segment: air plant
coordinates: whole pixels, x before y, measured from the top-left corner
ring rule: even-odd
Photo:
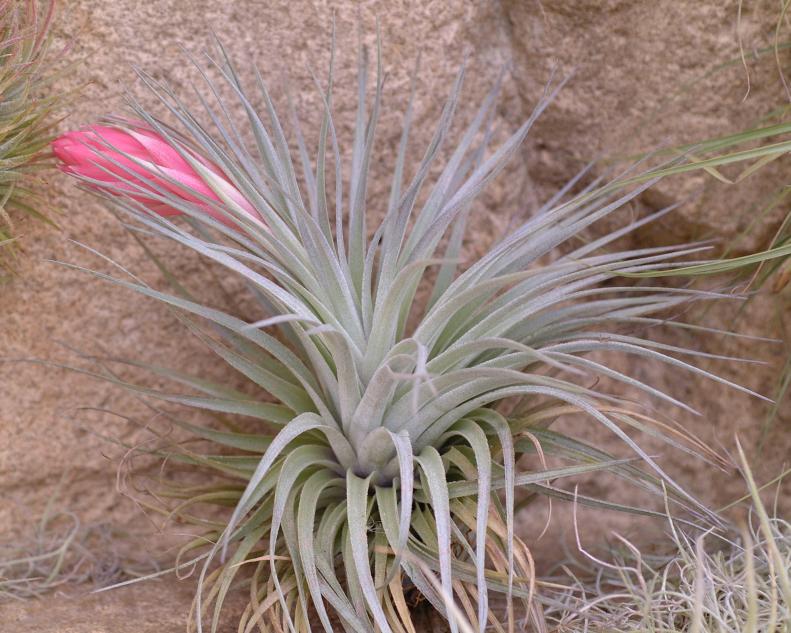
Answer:
[[[369,87],[367,52],[359,56],[359,98],[349,165],[344,162],[332,112],[333,60],[326,85],[319,87],[323,108],[315,161],[311,160],[296,112],[291,111],[293,151],[266,83],[256,71],[254,90],[247,89],[219,43],[218,59],[207,58],[219,81],[202,71],[211,98],[201,98],[207,124],[187,108],[172,89],[140,70],[140,76],[172,117],[170,125],[130,98],[131,118],[113,118],[65,137],[54,146],[65,170],[112,204],[144,246],[155,236],[189,248],[245,282],[260,312],[252,318],[203,305],[157,257],[172,289],[156,290],[118,265],[123,275],[92,274],[168,305],[193,334],[251,384],[246,393],[203,377],[161,367],[146,367],[175,388],[158,390],[125,378],[113,359],[103,359],[95,375],[162,402],[203,410],[220,419],[221,428],[198,425],[156,405],[159,418],[216,447],[203,454],[190,443],[168,445],[161,452],[167,459],[211,470],[220,478],[187,489],[171,486],[157,494],[180,500],[164,511],[206,530],[182,549],[176,569],[199,567],[199,585],[191,621],[198,630],[216,630],[223,601],[231,589],[245,583],[251,599],[238,630],[289,631],[323,630],[414,632],[412,602],[424,599],[456,632],[467,619],[475,630],[514,630],[518,616],[538,621],[532,557],[513,527],[519,490],[527,493],[520,505],[546,497],[651,515],[659,513],[572,493],[557,483],[563,478],[597,471],[613,473],[701,517],[709,512],[675,483],[631,436],[641,430],[680,448],[709,455],[704,448],[641,407],[602,387],[606,382],[636,389],[667,406],[689,409],[683,402],[605,363],[609,354],[627,354],[731,384],[678,357],[705,354],[669,346],[627,330],[648,326],[706,328],[667,319],[691,301],[724,297],[717,292],[635,283],[623,277],[673,266],[702,249],[698,244],[614,251],[616,240],[673,210],[668,207],[602,236],[578,241],[589,228],[634,200],[660,177],[759,156],[735,153],[703,159],[707,146],[697,148],[694,163],[682,156],[653,169],[644,162],[583,186],[584,172],[476,261],[463,262],[465,223],[477,197],[518,152],[532,125],[563,84],[552,82],[525,123],[498,147],[491,147],[493,115],[501,85],[499,78],[458,139],[450,137],[466,71],[456,77],[433,136],[418,164],[407,163],[416,81],[406,107],[387,206],[379,215],[367,204],[368,179],[384,91],[380,53],[375,80]],[[548,428],[556,419],[577,413],[620,439],[632,455],[622,460]],[[228,509],[223,521],[199,511],[205,503]],[[765,152],[788,152],[789,142],[769,146]],[[711,147],[721,151],[742,141],[735,138]],[[561,465],[533,468],[549,455]],[[492,595],[500,594],[502,608],[489,607]],[[428,177],[447,154],[436,180]],[[235,107],[243,111],[243,122],[231,117]]]
[[[13,214],[20,213],[42,218],[36,193],[30,187],[30,178],[41,165],[48,145],[52,137],[50,116],[59,102],[60,95],[43,95],[41,91],[50,78],[51,57],[49,53],[51,38],[50,29],[57,3],[50,1],[42,14],[37,0],[3,0],[0,4],[0,243],[12,240]]]

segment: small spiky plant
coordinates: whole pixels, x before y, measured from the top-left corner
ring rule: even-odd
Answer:
[[[17,212],[42,217],[37,207],[36,194],[29,188],[29,176],[39,166],[42,153],[52,138],[49,117],[60,96],[55,95],[45,96],[38,94],[49,77],[47,65],[50,60],[48,53],[51,40],[50,29],[56,5],[50,1],[42,14],[37,0],[0,0],[0,243],[12,240],[12,213]]]
[[[156,236],[190,248],[245,282],[261,313],[250,319],[201,304],[169,273],[172,291],[156,290],[138,279],[92,273],[168,305],[215,353],[250,382],[258,396],[160,366],[149,369],[190,392],[155,390],[127,380],[109,366],[96,374],[142,394],[219,415],[225,428],[204,428],[162,411],[164,418],[219,448],[203,453],[187,443],[161,451],[171,459],[213,470],[223,481],[169,492],[182,501],[168,511],[206,530],[182,550],[178,567],[201,566],[192,622],[198,630],[217,629],[221,605],[232,587],[245,582],[251,599],[238,630],[305,632],[317,624],[325,630],[414,632],[413,605],[426,600],[456,632],[466,619],[476,629],[514,630],[517,617],[536,618],[532,557],[513,529],[518,488],[528,493],[522,504],[543,495],[568,500],[576,497],[552,481],[604,469],[701,514],[706,511],[670,479],[627,431],[645,431],[679,447],[684,434],[596,385],[600,379],[638,389],[669,405],[688,408],[670,396],[603,363],[608,353],[628,354],[717,378],[674,356],[695,353],[622,332],[623,327],[670,325],[696,327],[666,320],[670,310],[717,293],[630,283],[619,278],[665,267],[700,248],[690,245],[612,251],[614,241],[672,210],[665,209],[590,241],[577,241],[585,230],[636,198],[660,176],[734,161],[733,156],[687,163],[681,157],[655,171],[636,165],[610,182],[577,187],[582,174],[477,260],[460,265],[466,219],[477,196],[511,159],[560,86],[550,86],[526,122],[501,146],[489,148],[499,80],[450,150],[450,131],[461,93],[464,69],[456,78],[429,146],[417,165],[406,164],[413,100],[407,106],[388,202],[380,217],[365,204],[383,88],[380,60],[371,99],[365,52],[360,53],[359,98],[350,165],[344,165],[332,113],[333,62],[321,97],[324,107],[314,164],[293,111],[294,158],[266,84],[256,71],[254,92],[249,93],[220,45],[209,66],[222,75],[219,85],[203,73],[215,102],[202,99],[209,125],[202,124],[169,87],[139,73],[174,119],[171,126],[132,100],[134,120],[117,118],[60,139],[54,148],[64,167],[131,219],[141,243]],[[547,429],[555,419],[579,413],[622,440],[644,468]],[[563,459],[559,467],[525,471],[522,456]],[[223,522],[196,509],[207,502],[233,509]],[[650,513],[579,495],[579,504]],[[252,418],[255,431],[243,433],[233,416]],[[428,178],[444,150],[449,155],[436,180]],[[230,117],[234,107],[242,109],[247,130]],[[490,608],[490,593],[504,597]]]

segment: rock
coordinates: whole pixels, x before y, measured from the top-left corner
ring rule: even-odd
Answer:
[[[0,623],[5,631],[11,632],[34,631],[41,633],[183,633],[186,629],[187,618],[193,598],[192,583],[188,581],[178,582],[160,579],[142,582],[133,585],[92,595],[82,586],[70,589],[68,594],[61,593],[29,601],[0,604]],[[243,604],[237,600],[235,604],[228,605],[217,633],[235,633]]]

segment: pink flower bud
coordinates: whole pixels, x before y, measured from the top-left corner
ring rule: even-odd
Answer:
[[[92,126],[63,134],[52,143],[53,152],[60,162],[59,168],[66,173],[91,180],[91,186],[116,196],[125,196],[142,203],[150,212],[167,217],[184,213],[161,200],[162,197],[173,197],[193,205],[227,225],[236,228],[231,216],[221,212],[223,201],[172,144],[153,130],[141,124],[128,129],[103,125]],[[219,167],[184,146],[179,146],[180,150],[205,166],[215,177],[210,178],[213,187],[220,190],[223,196],[255,218],[259,217],[254,208],[229,180]],[[206,201],[218,202],[217,206]]]

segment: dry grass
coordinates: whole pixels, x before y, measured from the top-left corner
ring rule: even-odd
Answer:
[[[54,591],[89,585],[97,589],[157,570],[156,561],[142,555],[129,552],[123,546],[129,537],[107,522],[85,524],[71,511],[56,508],[57,491],[41,517],[35,529],[18,534],[0,545],[0,602],[40,597]]]
[[[770,516],[760,498],[751,473],[744,462],[744,474],[751,502],[741,526],[724,531],[707,530],[697,534],[684,533],[671,519],[669,523],[673,551],[665,556],[646,555],[626,539],[617,536],[618,544],[603,560],[581,549],[581,558],[561,567],[553,581],[558,584],[545,611],[547,630],[559,633],[603,632],[636,633],[786,633],[791,630],[791,585],[788,580],[791,567],[791,524],[774,513]]]

